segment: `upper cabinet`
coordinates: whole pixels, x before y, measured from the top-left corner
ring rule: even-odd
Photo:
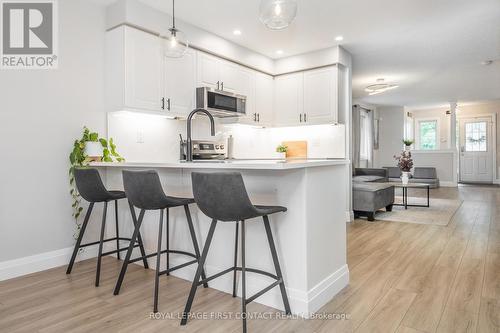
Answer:
[[[304,95],[303,84],[303,73],[293,73],[295,74],[282,75],[275,78],[275,121],[277,125],[285,126],[290,125],[302,124],[303,120],[304,105],[303,100]]]
[[[304,96],[304,123],[310,124],[337,123],[338,119],[337,105],[338,101],[337,79],[338,75],[336,66],[329,67],[303,72]]]
[[[106,87],[109,106],[112,110],[129,110],[161,113],[175,117],[184,115],[193,109],[196,83],[196,54],[190,50],[185,57],[178,59],[164,58],[160,41],[157,36],[126,26],[122,26],[106,33]]]
[[[339,86],[339,72],[336,65],[274,77],[207,53],[191,49],[181,58],[167,58],[163,56],[160,39],[156,36],[128,26],[121,26],[106,33],[106,97],[108,110],[130,110],[142,112],[153,112],[175,117],[185,118],[195,107],[196,88],[201,86],[247,96],[246,117],[224,119],[224,123],[233,122],[264,126],[289,126],[334,123],[338,122]]]
[[[336,65],[323,68],[279,76],[275,78],[275,112],[276,124],[281,126],[323,124],[328,123],[337,123],[338,119],[338,109],[337,105],[338,97],[337,80],[338,74]]]

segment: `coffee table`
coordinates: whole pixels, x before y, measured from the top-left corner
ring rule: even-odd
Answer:
[[[406,210],[409,207],[430,207],[430,186],[429,184],[419,183],[411,183],[405,184],[397,182],[393,182],[395,183],[391,183],[394,187],[398,188],[402,188],[403,192],[403,203],[401,204],[395,204],[393,205],[400,206],[404,206]],[[408,188],[422,188],[427,189],[427,204],[425,205],[412,204],[408,204]]]

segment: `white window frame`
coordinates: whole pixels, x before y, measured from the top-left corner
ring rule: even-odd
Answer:
[[[370,144],[370,137],[371,131],[369,127],[370,125],[370,115],[366,113],[366,114],[361,113],[360,116],[360,140],[364,140],[364,145],[362,145],[360,141],[360,160],[363,161],[369,161],[370,159],[370,155],[371,155],[369,150]],[[361,148],[364,146],[365,150],[364,152]],[[361,130],[363,129],[364,131]]]
[[[441,142],[440,130],[441,126],[440,118],[415,118],[414,133],[415,142],[415,146],[417,150],[423,150],[420,146],[420,123],[423,122],[427,122],[436,121],[436,149],[433,150],[440,150]],[[425,151],[429,151],[429,149],[425,149]]]

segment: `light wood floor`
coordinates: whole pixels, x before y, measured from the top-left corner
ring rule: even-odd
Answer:
[[[495,332],[500,332],[500,188],[464,186],[457,189],[433,190],[432,197],[459,198],[465,201],[447,227],[389,222],[370,223],[360,220],[348,225],[348,261],[350,272],[350,284],[319,312],[348,314],[350,320],[249,320],[249,332]],[[153,271],[131,265],[120,296],[113,296],[112,291],[120,264],[115,258],[104,258],[100,288],[94,288],[95,260],[89,260],[76,264],[73,275],[66,276],[63,267],[0,282],[0,332],[239,332],[242,323],[238,320],[209,320],[193,319],[184,327],[180,327],[177,319],[149,319],[152,303]],[[161,280],[160,295],[160,311],[164,313],[181,313],[190,284],[177,278],[163,276]],[[192,309],[199,312],[240,311],[239,299],[215,290],[200,288]],[[273,311],[256,303],[251,303],[248,311]]]

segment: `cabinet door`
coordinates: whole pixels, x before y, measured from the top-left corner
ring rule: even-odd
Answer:
[[[242,71],[242,67],[236,64],[224,60],[220,60],[219,65],[219,71],[220,75],[221,85],[220,89],[224,91],[242,94],[237,90],[246,84],[238,81],[245,77]]]
[[[260,73],[256,73],[255,80],[255,107],[254,112],[258,114],[258,123],[264,125],[271,125],[274,119],[273,107],[274,97],[274,81],[272,77],[268,75]]]
[[[303,112],[303,74],[301,73],[292,74],[279,76],[275,78],[275,117],[277,125],[290,125],[301,124],[300,117]]]
[[[207,54],[202,52],[198,52],[197,57],[197,83],[199,87],[210,87],[216,89],[218,88],[217,82],[220,82],[219,64],[220,60],[216,57]]]
[[[164,58],[164,74],[165,90],[164,94],[166,101],[166,113],[170,113],[177,116],[187,116],[194,108],[196,81],[196,55],[194,51],[190,50],[181,58]]]
[[[304,72],[304,112],[307,116],[307,123],[332,123],[337,121],[337,100],[336,67],[328,67]]]
[[[162,70],[163,66],[162,62],[161,47],[158,37],[132,28],[125,29],[125,105],[130,108],[157,111],[161,111],[161,102],[163,90],[162,83]]]

